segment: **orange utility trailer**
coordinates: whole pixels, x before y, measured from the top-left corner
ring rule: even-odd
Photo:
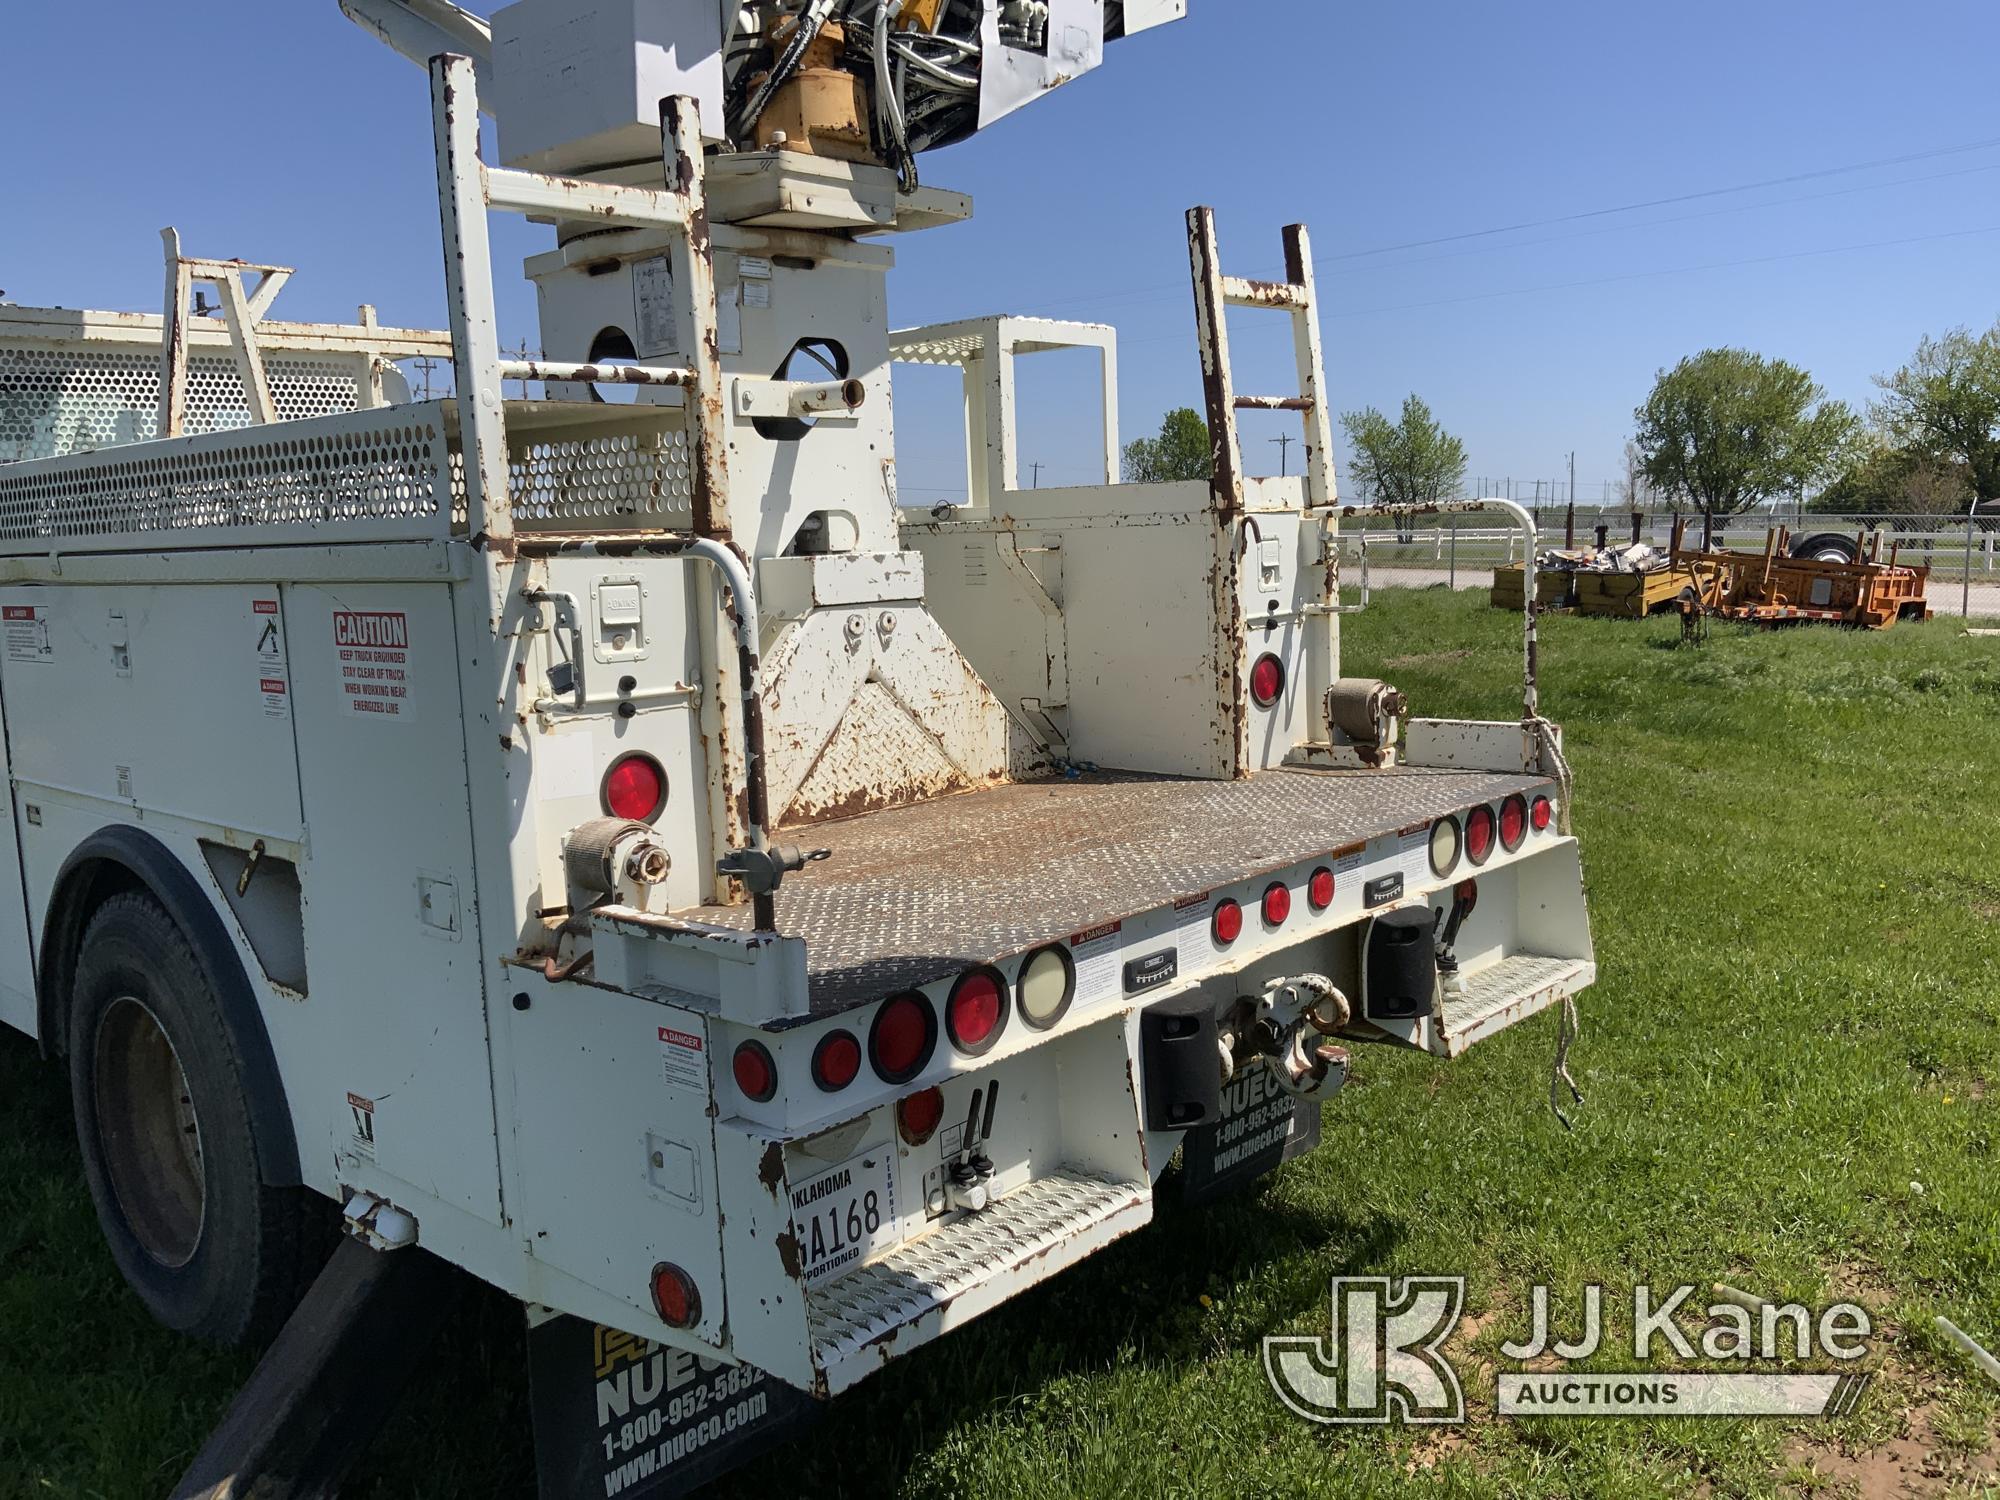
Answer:
[[[1675,523],[1672,550],[1673,569],[1686,572],[1692,580],[1680,595],[1683,614],[1705,614],[1762,624],[1816,621],[1876,629],[1888,628],[1900,619],[1929,619],[1926,597],[1928,566],[1900,564],[1894,544],[1883,562],[1881,533],[1857,538],[1856,561],[1790,556],[1791,532],[1783,527],[1770,530],[1763,553],[1687,551],[1684,547],[1685,521]]]

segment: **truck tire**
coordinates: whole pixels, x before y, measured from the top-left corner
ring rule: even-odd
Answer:
[[[204,970],[184,933],[151,895],[134,891],[109,898],[89,919],[76,965],[67,1029],[73,1107],[85,1173],[105,1238],[122,1275],[160,1323],[221,1345],[265,1341],[283,1324],[304,1285],[307,1224],[301,1190],[266,1187],[259,1172],[257,1144],[240,1066]]]
[[[1792,558],[1853,564],[1860,561],[1860,550],[1854,537],[1839,533],[1827,532],[1810,535],[1795,541],[1790,549]]]

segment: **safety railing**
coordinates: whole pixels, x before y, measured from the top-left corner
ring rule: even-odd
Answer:
[[[1342,505],[1338,510],[1343,521],[1379,517],[1405,520],[1482,511],[1500,511],[1513,519],[1525,556],[1523,627],[1524,674],[1523,721],[1539,721],[1536,559],[1537,526],[1531,512],[1515,502],[1500,498],[1482,498],[1417,505]]]

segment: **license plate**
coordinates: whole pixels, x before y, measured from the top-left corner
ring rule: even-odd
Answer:
[[[800,1250],[805,1285],[815,1286],[858,1267],[868,1257],[897,1239],[893,1181],[895,1152],[884,1146],[802,1181],[791,1189],[793,1235]]]

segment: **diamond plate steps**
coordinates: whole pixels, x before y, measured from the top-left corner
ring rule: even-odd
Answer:
[[[1596,967],[1594,962],[1517,953],[1468,976],[1464,994],[1445,998],[1440,1025],[1434,1029],[1433,1052],[1456,1058],[1476,1042],[1550,1006],[1594,982]]]
[[[1017,1189],[979,1214],[958,1218],[807,1294],[814,1360],[830,1395],[848,1387],[891,1357],[962,1324],[1151,1221],[1153,1192],[1146,1183],[1114,1181],[1075,1169],[1063,1169]]]

